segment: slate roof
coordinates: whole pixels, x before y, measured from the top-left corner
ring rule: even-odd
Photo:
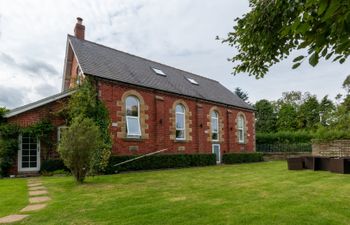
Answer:
[[[55,101],[66,97],[69,96],[75,92],[75,90],[71,90],[63,92],[62,92],[34,102],[18,107],[11,110],[3,116],[6,118],[9,118],[13,116],[15,116],[19,114],[35,108],[42,106]]]
[[[252,110],[254,108],[242,100],[235,94],[230,91],[218,82],[198,75],[143,58],[104,46],[90,41],[82,40],[68,34],[68,39],[78,60],[83,72],[86,74],[108,79],[160,90],[183,95],[211,101],[247,109]],[[161,69],[167,76],[157,75],[151,68]],[[197,81],[198,85],[191,84],[186,78],[191,78]]]

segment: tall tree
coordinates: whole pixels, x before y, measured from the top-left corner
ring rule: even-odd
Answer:
[[[248,93],[242,90],[241,88],[237,87],[235,90],[235,94],[243,100],[247,102],[249,98]]]
[[[246,72],[258,78],[264,77],[271,66],[288,57],[292,50],[299,49],[307,49],[307,54],[294,58],[294,63],[293,68],[297,68],[308,55],[309,65],[316,66],[321,58],[330,59],[344,63],[347,57],[350,53],[350,18],[349,14],[350,8],[350,1],[346,0],[300,0],[296,1],[286,0],[249,0],[251,11],[245,14],[240,18],[236,18],[236,24],[233,29],[223,41],[229,45],[237,47],[238,53],[229,60],[236,64],[233,69],[234,74],[242,72]]]
[[[308,98],[304,99],[304,101],[300,106],[298,113],[297,111],[298,117],[297,115],[298,121],[298,128],[301,129],[313,129],[313,130],[317,128],[320,121],[319,106],[318,100],[317,100],[316,96],[312,95],[314,96],[309,96]]]
[[[285,103],[283,104],[282,104],[277,115],[277,127],[278,131],[292,131],[296,130],[297,126],[297,122],[296,117],[297,119],[297,113],[294,106],[290,104]]]
[[[319,105],[320,119],[320,121],[321,125],[326,126],[327,126],[334,122],[334,116],[335,110],[336,108],[334,103],[328,97],[328,95],[327,95],[323,97]]]
[[[277,120],[273,105],[271,102],[265,99],[264,99],[257,101],[255,105],[256,113],[256,131],[258,132],[262,132],[267,133],[276,131],[276,120]]]

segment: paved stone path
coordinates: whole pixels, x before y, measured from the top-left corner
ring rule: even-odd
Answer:
[[[30,204],[22,209],[20,212],[21,213],[31,212],[40,210],[46,207],[47,205],[46,203],[51,200],[51,198],[47,196],[48,192],[46,188],[41,184],[40,178],[30,178],[32,179],[28,179],[29,195],[30,196],[29,201]],[[30,215],[22,214],[13,214],[0,218],[0,224],[6,224],[20,221],[29,216]]]

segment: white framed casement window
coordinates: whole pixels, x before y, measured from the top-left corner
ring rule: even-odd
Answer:
[[[185,112],[186,114],[184,106],[181,104],[177,104],[176,107],[175,112],[176,110],[176,140],[185,140],[186,136],[185,135]]]
[[[245,120],[243,116],[241,114],[238,118],[238,139],[239,143],[245,143]]]
[[[219,117],[217,112],[215,111],[214,110],[211,114],[211,133],[212,141],[219,141]]]
[[[128,96],[126,99],[125,103],[126,113],[126,122],[127,136],[130,137],[139,137],[141,136],[140,119],[140,103],[138,98],[134,96]]]
[[[62,125],[62,126],[57,127],[57,143],[59,143],[62,137],[62,134],[64,130],[68,128],[66,125]]]

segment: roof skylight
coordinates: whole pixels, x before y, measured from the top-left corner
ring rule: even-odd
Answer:
[[[166,75],[162,70],[155,68],[151,67],[153,71],[157,74],[164,76],[166,76]]]
[[[185,78],[191,83],[197,85],[198,85],[198,82],[192,78],[187,78],[189,77]]]

